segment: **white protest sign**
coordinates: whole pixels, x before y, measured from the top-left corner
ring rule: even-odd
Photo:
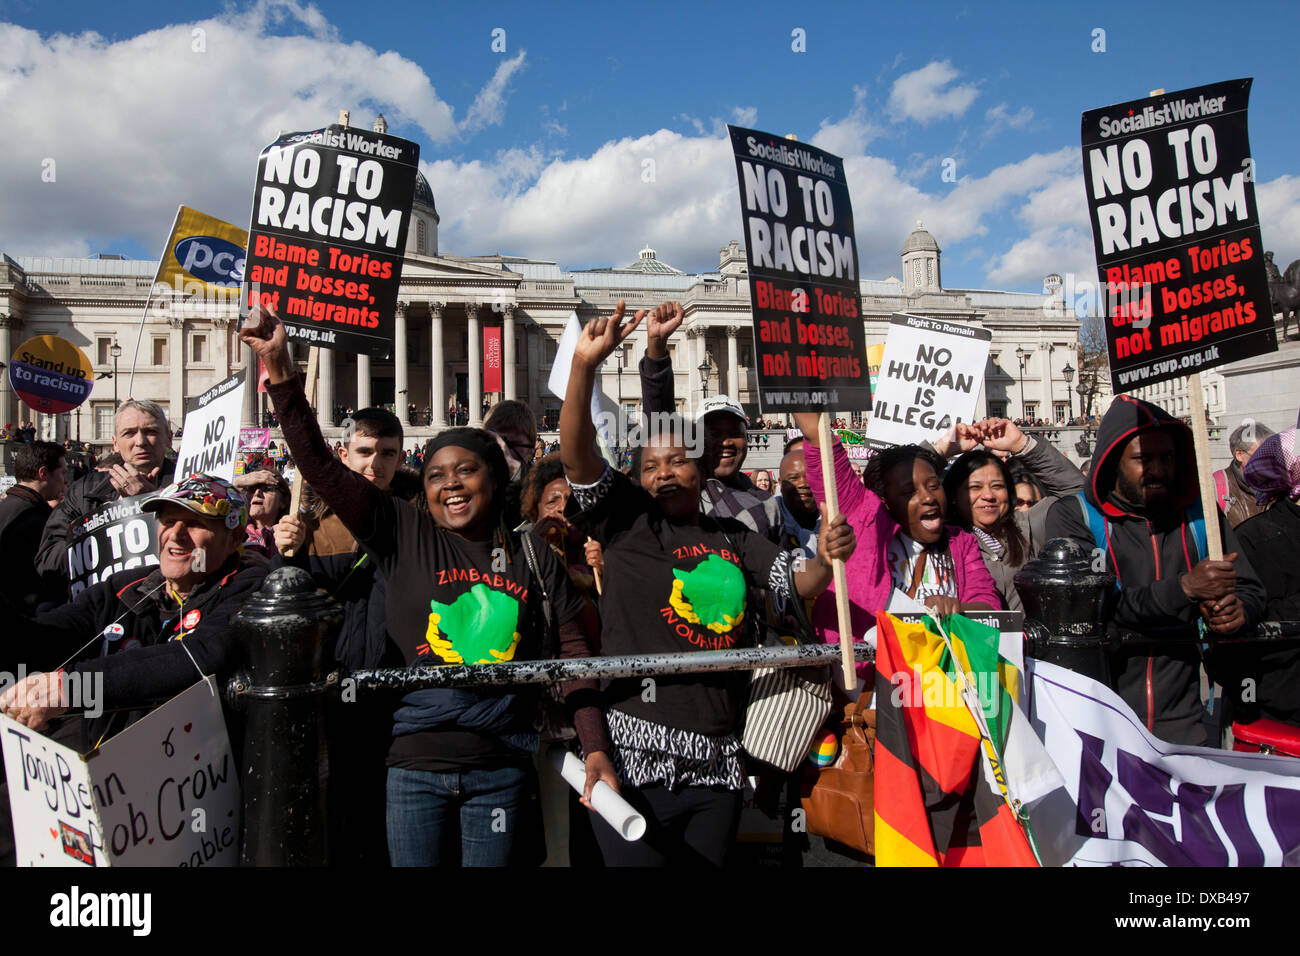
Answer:
[[[895,314],[891,320],[866,435],[869,444],[877,448],[932,440],[956,422],[973,421],[987,361],[992,334],[986,329],[904,314]]]
[[[233,480],[235,472],[235,459],[240,441],[240,425],[246,372],[242,370],[233,376],[217,384],[200,395],[187,401],[182,442],[178,456],[175,474],[178,481],[196,473]]]
[[[1109,688],[1085,676],[1056,665],[1031,659],[1027,662],[1031,721],[1064,778],[1065,788],[1028,811],[1039,854],[1047,865],[1209,866],[1226,867],[1294,865],[1300,858],[1300,759],[1173,744],[1155,738],[1128,705]]]
[[[10,795],[18,863],[23,866],[235,866],[238,856],[240,787],[214,681],[208,677],[150,713],[86,756],[0,715],[0,734]]]

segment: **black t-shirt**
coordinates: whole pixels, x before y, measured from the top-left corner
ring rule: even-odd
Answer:
[[[511,534],[505,548],[500,541],[469,541],[439,528],[428,515],[398,499],[395,509],[391,550],[377,557],[379,569],[387,580],[387,623],[389,634],[409,665],[471,664],[534,659],[542,653],[543,625],[538,594],[529,602],[532,578],[517,534]],[[468,730],[436,730],[397,735],[390,750],[389,765],[411,769],[448,770],[454,766],[496,763],[517,755],[500,739]],[[567,574],[548,547],[532,535],[542,579],[560,626],[578,617],[582,599],[569,584]],[[499,691],[483,689],[479,696],[492,696],[519,690],[506,688]]]
[[[633,655],[728,649],[741,645],[748,606],[747,584],[768,585],[772,566],[784,554],[776,545],[732,519],[717,520],[701,514],[698,525],[674,523],[661,513],[653,498],[623,475],[610,469],[600,481],[598,502],[581,512],[576,493],[569,504],[576,523],[605,547],[604,593],[600,603],[603,655]],[[649,686],[640,677],[612,681],[605,688],[605,705],[648,721],[707,735],[723,735],[735,730],[739,696],[748,680],[747,671],[657,676]]]

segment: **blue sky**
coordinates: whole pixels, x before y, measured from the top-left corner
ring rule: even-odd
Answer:
[[[1081,180],[1079,114],[1162,87],[1170,90],[1253,75],[1251,135],[1265,243],[1283,264],[1300,256],[1300,140],[1293,117],[1295,5],[1251,5],[1249,18],[1225,21],[1223,4],[1078,5],[1008,4],[601,4],[233,3],[37,3],[0,0],[0,118],[8,136],[0,168],[0,250],[12,255],[118,253],[155,258],[180,202],[246,225],[256,154],[279,130],[316,128],[350,107],[354,125],[367,125],[382,110],[393,133],[416,140],[442,216],[440,250],[457,256],[496,252],[552,258],[569,268],[626,264],[646,242],[680,269],[712,269],[719,248],[740,235],[739,204],[723,123],[737,122],[814,143],[846,157],[864,278],[897,273],[900,244],[919,217],[943,247],[945,286],[1038,290],[1047,271],[1095,273]],[[52,159],[54,182],[41,180]]]

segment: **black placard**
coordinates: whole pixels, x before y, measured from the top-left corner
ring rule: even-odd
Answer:
[[[816,148],[767,133],[728,126],[736,161],[748,265],[760,406],[763,413],[869,409],[870,397],[858,281],[858,260],[851,205],[841,158]]]
[[[74,597],[87,587],[100,582],[120,570],[159,565],[157,522],[153,515],[141,511],[141,505],[151,494],[143,494],[133,497],[119,499],[106,505],[84,518],[74,534],[68,548],[70,596]]]
[[[1113,389],[1117,394],[1278,349],[1264,262],[1247,129],[1247,109],[1251,80],[1242,78],[1088,111],[1082,118],[1083,169],[1096,254]]]
[[[418,168],[418,145],[409,141],[374,132],[335,125],[322,130],[285,134],[260,154],[250,222],[242,310],[246,312],[258,299],[270,302],[284,322],[290,337],[311,345],[385,358],[392,354],[395,308]]]

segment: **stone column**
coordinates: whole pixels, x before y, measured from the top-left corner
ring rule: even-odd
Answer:
[[[371,361],[369,355],[358,353],[357,358],[357,398],[356,411],[371,406]]]
[[[245,388],[241,424],[245,427],[260,427],[261,423],[258,419],[257,412],[257,389],[259,373],[259,362],[255,354],[250,347],[241,342],[238,347],[242,352],[243,362],[246,372],[246,382],[249,386]]]
[[[316,409],[318,414],[318,419],[322,425],[331,426],[336,424],[335,409],[335,362],[336,350],[321,348],[318,361],[318,377]]]
[[[0,371],[0,427],[7,423],[17,422],[15,397],[10,382],[8,370]],[[22,320],[12,315],[0,315],[0,359],[7,362],[12,354],[11,329],[21,328]],[[92,433],[93,431],[93,412],[92,414]]]
[[[687,378],[688,386],[684,408],[687,413],[694,413],[699,407],[701,401],[700,396],[702,381],[698,370],[704,351],[703,330],[697,326],[686,331],[687,347],[684,351],[688,374]]]
[[[169,330],[169,351],[171,362],[171,371],[168,377],[169,387],[169,416],[174,430],[179,425],[183,426],[185,389],[185,370],[188,365],[188,357],[185,353],[184,317],[173,317],[168,320]]]
[[[1052,346],[1045,342],[1041,347],[1041,353],[1043,367],[1041,377],[1043,396],[1043,401],[1040,405],[1041,410],[1038,416],[1055,424],[1054,403],[1054,396],[1052,390]]]
[[[407,424],[407,404],[411,401],[408,383],[408,355],[406,317],[407,303],[399,300],[396,304],[394,348],[394,368],[395,372],[394,389],[394,403],[399,420]]]
[[[473,427],[481,427],[483,418],[482,409],[483,394],[482,389],[482,348],[481,329],[478,317],[479,302],[466,302],[466,306],[468,346],[467,351],[467,365],[468,377],[467,382],[468,424]]]
[[[432,300],[429,304],[431,339],[431,400],[430,404],[433,426],[437,428],[447,428],[447,397],[445,381],[445,364],[443,334],[443,315],[444,303]]]
[[[726,327],[728,364],[727,383],[727,393],[735,402],[740,403],[739,361],[738,356],[738,335],[741,327],[734,325]]]
[[[505,309],[502,332],[502,355],[504,399],[512,400],[517,399],[515,325],[514,316],[515,306],[511,304],[507,304]]]
[[[528,405],[533,411],[535,415],[541,412],[544,404],[541,393],[541,384],[539,380],[540,358],[539,352],[540,342],[538,335],[539,329],[532,325],[526,325],[524,329],[525,335],[525,369],[527,396]]]

